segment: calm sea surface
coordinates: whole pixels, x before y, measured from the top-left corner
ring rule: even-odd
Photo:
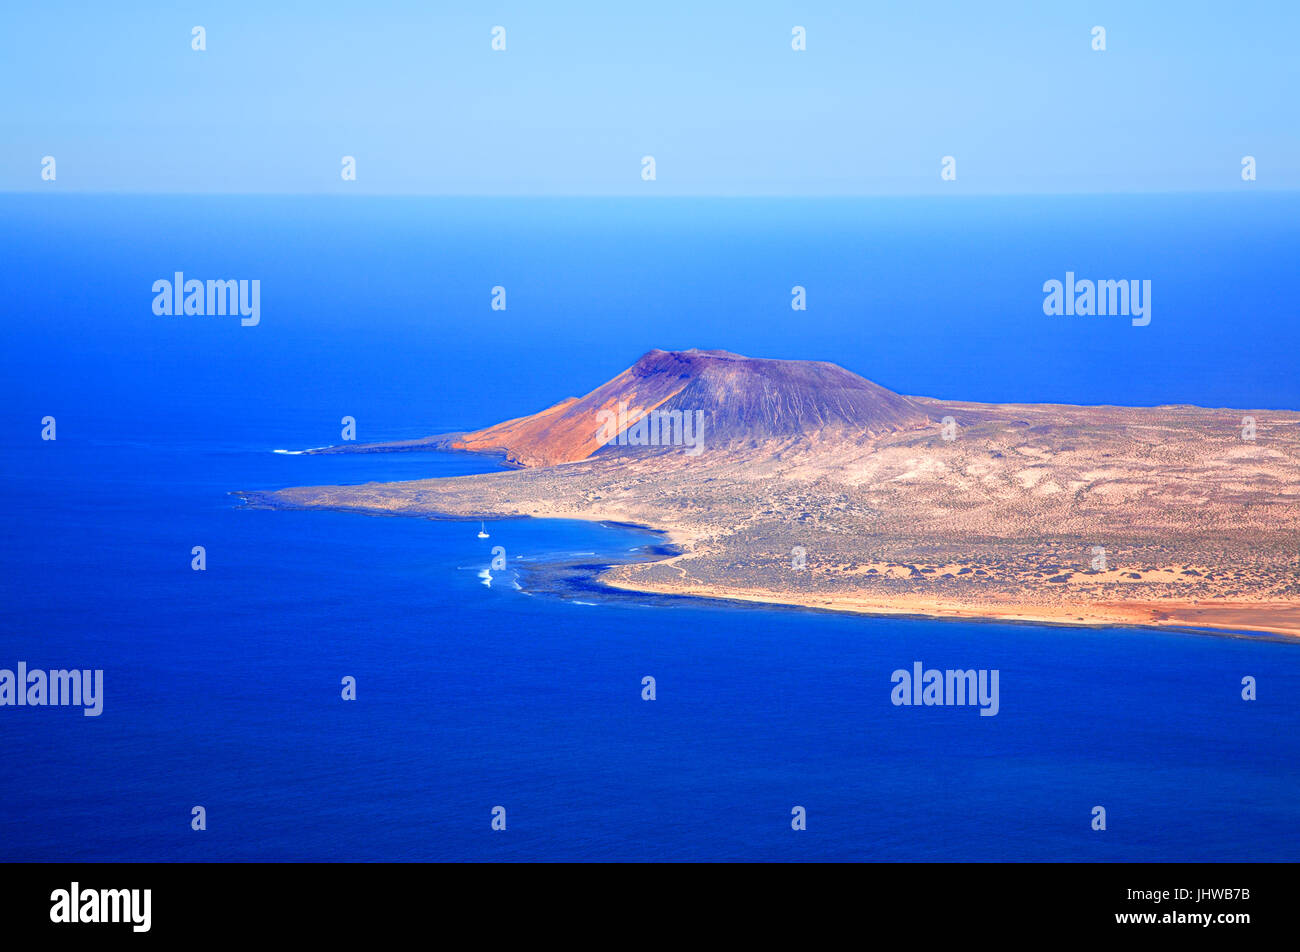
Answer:
[[[0,668],[103,668],[105,711],[96,719],[69,708],[0,707],[0,860],[580,859],[1297,860],[1300,846],[1300,645],[1198,634],[864,618],[693,602],[529,594],[527,568],[555,560],[619,558],[655,539],[632,529],[568,522],[516,521],[478,524],[241,508],[229,491],[492,471],[487,459],[435,454],[313,458],[272,452],[335,443],[347,415],[367,442],[482,426],[590,390],[652,348],[719,347],[754,355],[830,359],[901,392],[969,399],[1300,408],[1294,269],[1300,201],[1249,196],[846,202],[548,202],[30,197],[0,197],[4,347],[1,356]],[[1153,324],[1043,316],[1041,284],[1069,269],[1084,277],[1153,279]],[[261,280],[262,324],[242,329],[236,319],[154,316],[151,283],[173,275]],[[981,718],[974,707],[893,707],[889,674],[913,664],[1000,670],[1000,714]],[[510,568],[483,585],[492,545],[505,547]],[[808,287],[809,312],[790,311],[790,287]],[[1109,811],[1104,834],[1088,828],[1095,804]],[[489,310],[495,285],[508,288],[508,311]],[[807,832],[790,830],[792,806],[807,808]],[[208,830],[190,830],[192,806],[207,808]],[[206,546],[207,571],[189,569],[194,545]],[[489,829],[495,805],[507,807],[507,831]],[[1259,700],[1240,699],[1245,675],[1258,679]],[[640,700],[644,675],[657,678],[657,701]],[[57,418],[57,441],[39,439],[44,416]],[[340,699],[342,677],[357,679],[357,701]]]

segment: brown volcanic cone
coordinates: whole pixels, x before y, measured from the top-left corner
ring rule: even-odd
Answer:
[[[645,367],[651,373],[667,373],[679,367],[691,379],[662,408],[668,410],[704,410],[709,426],[705,436],[711,441],[745,441],[834,433],[852,438],[914,428],[929,423],[929,414],[918,404],[836,365],[825,362],[749,358],[723,351],[655,352],[647,353],[631,370]]]
[[[632,366],[582,398],[569,398],[536,414],[507,421],[481,430],[418,441],[329,448],[318,452],[360,452],[440,448],[504,454],[514,464],[531,467],[584,460],[600,449],[601,410],[617,414],[624,403],[628,425],[650,410],[704,412],[704,440],[709,447],[792,438],[830,437],[854,440],[917,427],[930,422],[930,414],[921,405],[831,363],[750,358],[719,350],[653,351],[646,353]],[[636,449],[610,445],[605,453]]]

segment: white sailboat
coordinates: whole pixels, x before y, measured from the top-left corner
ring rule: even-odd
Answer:
[[[485,539],[490,537],[485,528],[485,523],[481,521],[481,527],[480,531],[476,536],[481,539]]]

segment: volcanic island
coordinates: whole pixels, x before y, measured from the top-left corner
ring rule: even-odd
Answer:
[[[665,532],[673,552],[665,557],[604,567],[596,578],[606,586],[638,592],[707,597],[871,614],[993,619],[1106,627],[1163,626],[1300,637],[1300,412],[1271,410],[972,403],[900,395],[829,362],[748,358],[721,350],[653,351],[590,393],[484,429],[392,443],[345,444],[312,453],[361,453],[436,450],[494,454],[513,469],[460,477],[235,493],[251,506],[467,519],[559,518],[635,524]]]

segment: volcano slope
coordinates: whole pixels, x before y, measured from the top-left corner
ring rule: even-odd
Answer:
[[[599,578],[614,587],[872,613],[992,618],[1072,624],[1173,626],[1300,635],[1300,412],[1166,406],[1145,408],[978,404],[901,396],[830,363],[745,358],[723,351],[652,352],[592,393],[483,430],[401,443],[332,448],[321,452],[378,452],[434,448],[496,453],[520,469],[465,477],[239,493],[249,505],[477,519],[518,515],[632,522],[665,531],[683,554],[659,561],[610,567]],[[681,445],[601,445],[610,418],[628,422],[624,437],[634,442],[632,421],[699,412],[704,426],[694,455]],[[1254,439],[1243,438],[1245,416],[1254,419]]]

